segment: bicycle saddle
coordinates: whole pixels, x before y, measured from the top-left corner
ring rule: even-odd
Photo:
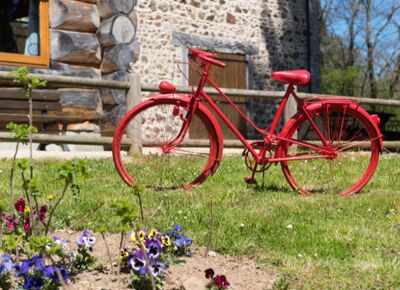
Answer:
[[[281,82],[290,84],[295,85],[303,86],[307,85],[310,80],[311,76],[310,72],[306,70],[291,70],[289,71],[276,71],[272,72],[272,75],[271,75],[273,79]]]

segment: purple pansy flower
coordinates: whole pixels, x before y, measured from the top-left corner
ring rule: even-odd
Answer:
[[[143,253],[141,249],[139,249],[132,255],[128,258],[128,262],[134,271],[138,272],[141,276],[145,276],[147,273],[146,262],[144,258]]]
[[[150,264],[150,271],[152,275],[152,276],[156,277],[163,274],[165,269],[165,265],[163,263],[157,262],[153,262],[151,263]]]
[[[63,240],[57,235],[53,235],[53,239],[54,243],[55,243],[59,245],[63,248],[67,248],[69,244],[69,241],[67,240]]]
[[[85,230],[84,230],[82,234],[82,235],[77,238],[77,243],[79,247],[85,247],[89,249],[89,251],[92,251],[96,240],[95,237],[92,236],[89,231]]]
[[[162,247],[160,241],[158,240],[149,240],[146,242],[147,254],[150,260],[151,259],[158,259],[160,256],[162,251]]]

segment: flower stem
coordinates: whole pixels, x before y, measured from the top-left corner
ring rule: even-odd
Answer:
[[[56,267],[55,262],[51,256],[49,256],[50,259],[53,265],[57,276],[61,284],[61,288],[64,289],[66,288],[66,284],[58,268]]]
[[[143,256],[146,262],[146,267],[150,278],[152,289],[153,290],[157,290],[154,278],[151,272],[149,261],[144,243],[141,242],[139,236],[137,236],[137,241],[138,239],[143,255]],[[137,230],[136,232],[138,232]]]
[[[207,253],[210,251],[212,244],[213,227],[214,221],[213,203],[213,200],[211,196],[210,205],[210,221],[208,230],[208,240],[205,255],[205,257],[207,257]]]
[[[60,196],[53,207],[52,208],[49,215],[48,221],[46,225],[45,235],[49,234],[48,233],[52,218],[54,214],[55,210],[58,206],[62,199],[63,199],[66,192],[68,188],[70,183],[69,181],[65,181],[65,184],[62,192]]]
[[[36,225],[33,214],[33,203],[32,205],[30,196],[32,195],[29,189],[28,183],[25,177],[24,172],[22,172],[21,175],[23,181],[23,185],[25,192],[28,204],[30,208],[29,213],[30,223],[32,226],[32,227],[34,234],[37,234],[36,229],[37,231]]]
[[[13,212],[15,211],[14,206],[13,186],[14,173],[15,169],[16,158],[19,150],[19,146],[20,142],[18,140],[17,142],[15,152],[13,156],[12,164],[10,172],[9,185],[9,194],[11,209]]]
[[[101,232],[101,235],[103,240],[106,247],[108,257],[110,265],[110,269],[113,273],[114,272],[113,270],[113,266],[112,259],[108,244],[106,240],[105,236],[103,232]]]

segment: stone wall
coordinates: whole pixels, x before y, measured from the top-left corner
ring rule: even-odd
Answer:
[[[309,5],[308,0],[211,0],[140,0],[136,8],[139,23],[138,38],[141,48],[139,60],[135,65],[135,69],[141,76],[142,81],[148,83],[157,83],[163,79],[167,80],[179,85],[186,85],[187,82],[176,67],[176,63],[186,60],[188,48],[193,47],[219,52],[246,54],[249,61],[249,68],[248,87],[252,89],[266,90],[283,89],[282,85],[270,79],[272,70],[297,69],[301,68],[309,69],[309,40],[308,17]],[[269,121],[276,106],[256,100],[249,100],[249,112],[258,125],[265,126]]]

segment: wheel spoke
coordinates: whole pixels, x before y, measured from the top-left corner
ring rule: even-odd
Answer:
[[[175,106],[179,106],[180,111],[184,110],[186,104],[173,100],[165,100],[163,104],[158,103],[159,101],[150,100],[142,103],[137,106],[136,112],[132,113],[130,119],[125,120],[123,124],[118,126],[116,130],[116,134],[121,141],[123,136],[128,136],[127,131],[133,132],[133,136],[129,136],[130,139],[140,139],[142,142],[142,153],[133,152],[129,158],[124,158],[120,151],[113,155],[116,163],[121,165],[117,167],[119,172],[124,181],[131,185],[133,180],[142,183],[146,188],[161,189],[172,189],[195,185],[203,181],[208,174],[210,167],[206,164],[212,164],[216,159],[217,149],[217,145],[215,141],[217,138],[211,122],[206,115],[199,111],[193,116],[201,130],[206,133],[208,147],[196,148],[182,147],[180,143],[176,146],[170,146],[171,143],[179,137],[183,122],[179,116],[175,116],[173,112]],[[133,130],[133,128],[138,128],[141,130]]]
[[[321,107],[313,112],[313,121],[320,129],[325,141],[331,148],[318,150],[307,144],[321,143],[314,130],[308,130],[303,134],[298,134],[298,139],[294,143],[292,139],[295,132],[300,132],[302,128],[307,128],[308,120],[305,116],[296,120],[292,127],[286,130],[287,134],[281,137],[284,143],[282,147],[286,155],[282,157],[281,165],[286,178],[292,187],[300,190],[302,194],[321,193],[334,193],[351,194],[360,190],[370,179],[376,167],[379,154],[377,146],[373,145],[379,137],[370,137],[376,134],[371,123],[356,110],[348,106],[343,106],[339,104],[332,104],[328,107]],[[309,158],[308,160],[296,161],[296,158]],[[315,158],[322,153],[325,158]],[[289,161],[284,158],[294,158]],[[307,146],[298,145],[302,143]]]

